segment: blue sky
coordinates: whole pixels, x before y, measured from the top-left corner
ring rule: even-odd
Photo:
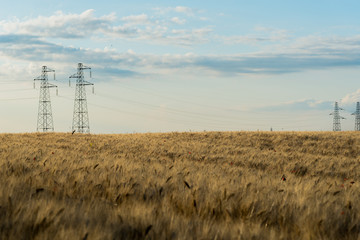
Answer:
[[[32,89],[32,80],[40,74],[41,66],[45,65],[56,70],[57,80],[51,82],[59,86],[59,97],[53,90],[51,94],[55,130],[65,132],[71,129],[75,85],[68,86],[68,77],[75,72],[77,63],[81,62],[93,68],[93,79],[86,79],[95,83],[95,95],[88,89],[88,103],[91,131],[97,133],[147,132],[221,130],[281,130],[332,130],[331,111],[335,100],[345,109],[342,114],[346,119],[342,121],[342,130],[354,130],[354,117],[350,115],[355,109],[355,104],[360,98],[360,19],[357,11],[360,7],[360,2],[356,1],[147,1],[22,1],[1,1],[0,18],[0,109],[4,114],[0,121],[0,132],[31,132],[36,130],[39,87]]]

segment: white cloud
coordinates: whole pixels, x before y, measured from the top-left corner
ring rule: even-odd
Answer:
[[[181,13],[189,15],[194,15],[194,11],[191,8],[183,6],[176,6],[174,9],[175,12]]]
[[[194,13],[200,12],[189,7],[183,6],[177,6],[175,7],[161,7],[153,8],[158,15],[164,15],[170,13],[168,12],[173,12],[187,15],[188,16],[193,16],[196,14]]]
[[[227,75],[248,74],[278,74],[316,69],[323,69],[337,67],[358,66],[360,62],[360,53],[357,51],[352,52],[344,51],[335,55],[314,52],[309,54],[305,53],[280,53],[262,52],[246,54],[220,55],[162,55],[164,56],[138,54],[129,52],[127,53],[120,53],[116,50],[102,49],[91,50],[65,46],[45,41],[33,36],[17,35],[0,35],[0,55],[4,58],[16,59],[20,61],[37,61],[42,62],[57,61],[64,62],[73,61],[73,59],[83,59],[84,62],[90,62],[101,65],[108,64],[115,66],[125,66],[133,70],[145,68],[154,69],[182,69],[191,68],[195,70],[200,69],[202,74],[209,72],[218,73]],[[191,44],[195,42],[206,42],[211,35],[211,29],[179,30],[173,30],[170,32],[166,29],[161,28],[157,29],[155,27],[155,31],[135,33],[139,37],[156,40],[157,42],[164,43]],[[344,98],[344,101],[348,101],[356,96],[350,95]]]
[[[91,50],[65,46],[47,41],[46,37],[66,38],[73,37],[81,38],[86,36],[109,37],[116,39],[128,39],[142,41],[148,44],[161,44],[190,46],[210,42],[221,36],[215,36],[211,27],[202,27],[194,29],[188,28],[172,28],[174,24],[169,24],[169,17],[156,23],[151,16],[145,14],[128,16],[121,18],[120,22],[125,22],[125,25],[121,25],[116,22],[116,16],[112,14],[99,17],[94,16],[94,10],[89,9],[80,14],[66,14],[58,12],[48,17],[39,17],[22,21],[18,20],[1,21],[0,30],[0,54],[8,58],[29,60],[38,59],[42,61],[54,60],[61,61],[67,61],[75,57],[89,61],[116,64],[123,64],[129,67],[155,66],[168,69],[189,67],[225,74],[277,74],[302,71],[312,69],[322,69],[335,67],[356,66],[360,65],[360,35],[349,37],[328,37],[308,36],[287,41],[289,36],[287,31],[279,29],[255,27],[253,35],[229,37],[228,41],[237,42],[255,42],[266,41],[275,43],[266,47],[262,47],[261,51],[245,54],[189,56],[163,56],[131,54],[125,55],[114,50],[107,49]],[[175,17],[171,20],[181,23],[182,19]],[[187,8],[178,8],[180,12]],[[344,101],[352,97],[348,95]]]
[[[137,27],[133,26],[112,26],[114,27],[109,27],[108,32],[107,30],[106,35],[108,35],[114,37],[127,38],[131,38],[135,37],[139,34],[139,30]]]
[[[126,24],[131,24],[135,25],[142,24],[148,24],[150,22],[149,19],[148,15],[144,14],[140,14],[142,15],[133,15],[122,17],[122,21],[124,21],[128,23]]]
[[[16,19],[9,21],[1,21],[0,24],[2,31],[0,32],[7,34],[20,34],[47,37],[72,38],[82,38],[90,35],[94,32],[103,31],[107,29],[110,23],[115,20],[115,15],[113,14],[103,16],[98,18],[94,16],[94,9],[89,9],[80,14],[65,14],[60,11],[57,12],[53,15],[48,17],[40,16],[36,18],[23,21]]]
[[[208,28],[201,28],[197,29],[193,29],[191,30],[183,29],[175,29],[171,31],[172,34],[167,35],[166,38],[162,39],[164,42],[168,41],[172,42],[176,42],[178,43],[176,44],[190,46],[188,45],[200,44],[208,42],[212,39],[211,38],[212,29]]]
[[[355,35],[350,37],[336,36],[324,36],[308,35],[310,36],[301,37],[294,39],[286,44],[280,44],[272,46],[272,52],[282,53],[301,54],[321,55],[328,56],[328,58],[339,58],[343,57],[345,61],[347,57],[351,55],[356,55],[360,50],[360,35]]]
[[[264,106],[256,109],[256,110],[265,111],[309,111],[313,110],[324,111],[331,111],[333,102],[329,101],[318,100],[312,99],[300,99],[302,100],[291,101],[273,105]]]
[[[277,104],[278,105],[265,106],[257,109],[257,110],[276,111],[298,111],[321,110],[326,110],[330,112],[333,111],[335,99],[334,101],[324,100],[306,99],[302,99],[302,100],[291,101],[283,103]],[[345,107],[346,109],[350,109],[354,108],[355,103],[360,101],[360,88],[356,91],[348,94],[339,101],[339,105]]]
[[[289,35],[288,31],[281,29],[277,29],[261,27],[257,26],[259,27],[255,27],[255,32],[251,34],[244,35],[224,36],[218,37],[226,44],[248,44],[252,45],[260,43],[269,42],[278,43],[283,42],[290,39],[290,35]]]
[[[94,14],[94,10],[90,9],[80,14],[65,14],[59,11],[52,15],[47,17],[41,16],[32,19],[22,20],[17,19],[0,22],[0,33],[7,37],[11,35],[18,35],[31,36],[36,37],[31,40],[38,40],[38,37],[45,38],[49,37],[54,38],[81,38],[94,37],[98,39],[110,37],[116,39],[116,38],[137,40],[141,41],[146,40],[152,40],[147,42],[151,44],[187,45],[199,44],[209,40],[210,28],[200,28],[194,29],[188,28],[184,31],[173,31],[170,23],[183,24],[187,21],[178,17],[159,19],[155,19],[145,14],[125,16],[121,18],[121,21],[116,21],[116,16],[113,14],[97,17]],[[188,8],[179,7],[177,11],[184,11]]]
[[[177,17],[173,17],[171,20],[171,22],[181,25],[186,23],[186,20],[184,19],[180,19]]]
[[[358,89],[358,90],[352,93],[347,94],[347,95],[342,98],[340,103],[344,105],[352,104],[360,101],[360,89]]]

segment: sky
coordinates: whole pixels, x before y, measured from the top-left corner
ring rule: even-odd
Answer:
[[[49,82],[58,86],[58,96],[54,89],[50,89],[55,132],[70,132],[72,125],[75,90],[74,80],[69,87],[69,76],[76,73],[77,63],[81,63],[92,68],[92,79],[86,71],[86,81],[94,83],[94,94],[90,86],[86,89],[91,133],[124,133],[190,131],[269,131],[332,131],[333,120],[331,114],[336,100],[343,109],[340,115],[346,118],[341,121],[342,130],[353,131],[355,123],[353,113],[360,98],[360,20],[358,13],[360,2],[347,0],[341,1],[326,0],[310,1],[261,0],[187,1],[150,1],[146,0],[122,1],[67,1],[38,0],[30,1],[0,1],[0,128],[0,132],[36,132],[40,87],[38,83],[33,87],[34,79],[40,75],[42,65],[55,70],[56,78],[49,74]]]

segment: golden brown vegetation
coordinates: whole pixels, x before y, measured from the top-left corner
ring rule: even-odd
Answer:
[[[302,133],[289,132],[283,133],[261,132],[205,132],[201,133],[176,133],[109,135],[89,135],[57,133],[51,134],[0,134],[0,239],[297,239],[358,239],[360,235],[360,175],[360,134],[355,132],[327,133],[306,132]]]

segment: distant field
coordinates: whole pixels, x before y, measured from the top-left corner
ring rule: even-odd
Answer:
[[[130,134],[118,135],[89,135],[61,133],[47,134],[0,134],[0,239],[216,239],[360,239],[360,133],[350,132],[331,133],[305,132],[202,132],[194,133]]]

